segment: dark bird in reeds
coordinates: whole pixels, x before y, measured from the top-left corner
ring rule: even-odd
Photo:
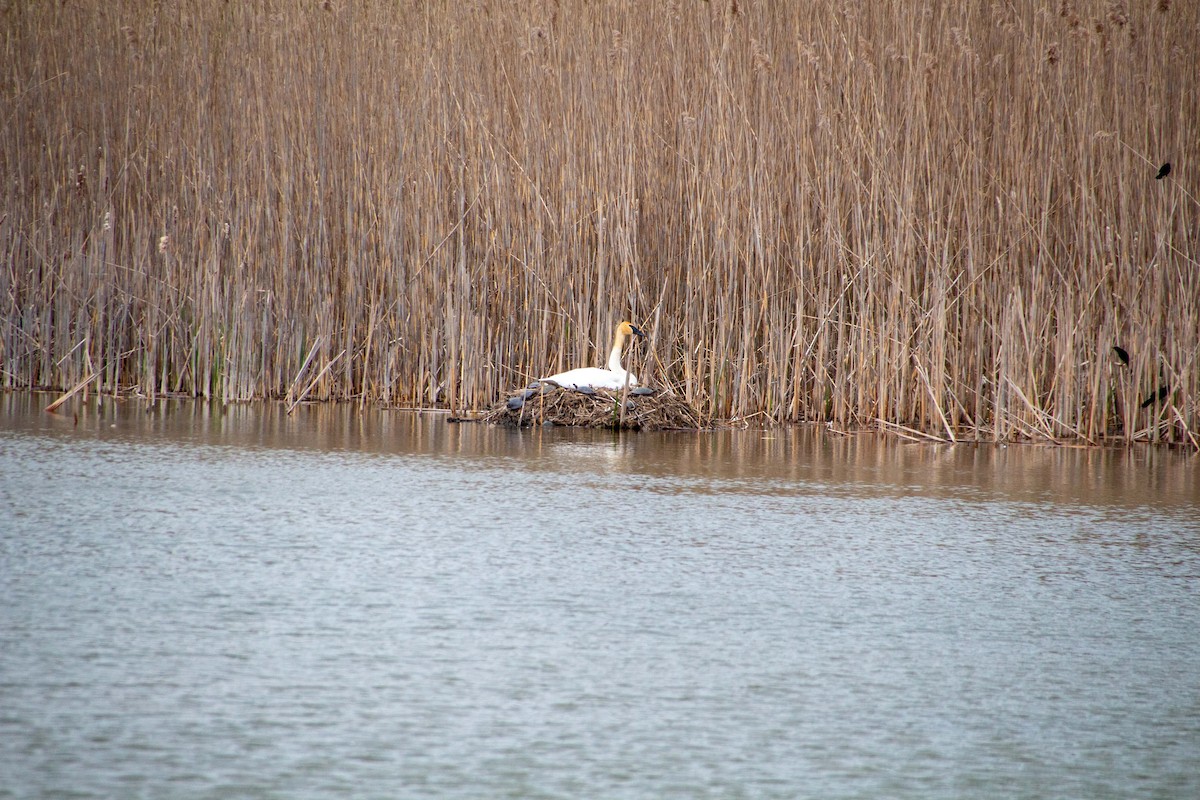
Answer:
[[[1145,398],[1140,407],[1141,409],[1145,409],[1156,403],[1165,400],[1168,396],[1170,392],[1169,386],[1163,385],[1154,393]]]
[[[1158,171],[1155,177],[1156,180],[1160,180],[1166,177],[1170,174],[1172,168],[1170,162],[1164,162]]]
[[[1128,365],[1130,360],[1128,352],[1123,348],[1119,346],[1113,346],[1113,350],[1116,356],[1123,365]]]

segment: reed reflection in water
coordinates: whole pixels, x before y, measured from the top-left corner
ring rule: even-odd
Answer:
[[[1176,451],[927,446],[793,430],[628,435],[560,430],[513,431],[447,423],[441,416],[313,406],[287,418],[278,408],[91,402],[54,417],[38,412],[40,398],[7,394],[0,401],[0,797],[224,796],[649,797],[1190,797],[1197,794],[1200,745],[1200,522],[1196,460]]]

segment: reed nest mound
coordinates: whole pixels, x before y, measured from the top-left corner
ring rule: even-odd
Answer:
[[[480,419],[490,424],[524,427],[546,425],[639,430],[697,430],[709,426],[709,421],[698,411],[677,395],[660,390],[650,394],[630,394],[626,397],[622,413],[622,392],[599,389],[588,393],[572,389],[547,386],[541,389],[524,390],[508,396]]]

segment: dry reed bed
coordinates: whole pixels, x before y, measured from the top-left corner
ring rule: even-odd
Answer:
[[[1194,3],[1033,2],[940,4],[727,2],[333,3],[83,2],[6,4],[0,12],[6,66],[0,74],[0,386],[74,387],[221,398],[330,398],[481,409],[533,376],[592,362],[618,318],[635,319],[652,337],[638,371],[708,415],[754,421],[821,420],[842,428],[888,424],[943,438],[1188,441],[1200,427],[1200,288],[1196,64],[1200,62],[1200,6]],[[1165,384],[1167,396],[1143,409],[1141,399]],[[1153,179],[1162,160],[1176,164],[1167,179]],[[1129,351],[1128,366],[1111,358],[1113,344]]]

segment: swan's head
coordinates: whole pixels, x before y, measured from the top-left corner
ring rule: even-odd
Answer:
[[[622,321],[618,327],[618,333],[623,336],[637,335],[640,338],[645,338],[644,332],[628,321]]]

